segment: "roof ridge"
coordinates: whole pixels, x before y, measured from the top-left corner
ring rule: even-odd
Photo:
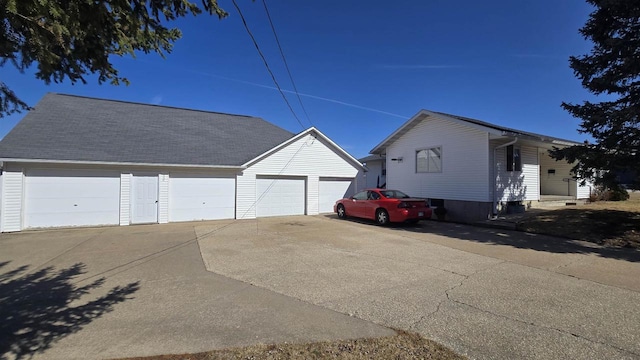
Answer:
[[[557,140],[565,142],[569,142],[578,144],[579,142],[575,141],[550,135],[547,135],[529,131],[501,125],[492,123],[482,120],[465,116],[442,112],[422,109],[433,113],[450,117],[456,118],[460,120],[491,128],[502,131],[507,131],[543,138],[548,138]]]
[[[182,107],[153,104],[124,100],[110,99],[94,97],[80,95],[60,93],[54,92],[50,92],[46,95],[53,95],[71,97],[79,98],[84,99],[97,100],[107,102],[114,102],[127,104],[147,106],[163,108],[188,111],[195,112],[199,112],[211,114],[227,115],[234,116],[259,119],[266,121],[260,117],[249,115],[238,114],[219,112],[207,110],[195,109],[188,108]]]

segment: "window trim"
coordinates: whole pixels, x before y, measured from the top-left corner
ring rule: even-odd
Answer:
[[[417,148],[415,151],[414,159],[415,163],[415,167],[414,169],[416,174],[432,174],[443,173],[443,146],[441,145],[438,145],[434,146],[430,146],[421,148]],[[425,150],[429,150],[432,149],[439,149],[440,151],[440,167],[439,171],[429,171],[427,168],[427,171],[419,171],[418,168],[418,153]],[[427,164],[428,166],[428,162],[427,160]]]

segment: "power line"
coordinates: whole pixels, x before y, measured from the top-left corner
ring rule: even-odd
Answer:
[[[292,114],[304,131],[305,127],[300,120],[293,109],[277,81],[265,57],[260,49],[258,44],[255,38],[251,32],[245,19],[238,5],[237,4],[236,0],[232,0],[232,2],[238,12],[240,17],[247,32],[251,39],[263,62],[273,81]]]
[[[266,2],[266,0],[262,0],[265,11],[272,30],[277,44],[288,74],[292,85],[298,100],[305,115],[308,122],[313,126],[314,126],[304,106],[295,83],[286,59],[277,34],[269,12]]]

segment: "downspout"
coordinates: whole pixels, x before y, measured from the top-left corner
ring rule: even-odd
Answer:
[[[516,136],[514,140],[507,143],[496,146],[493,150],[493,176],[492,199],[493,199],[492,206],[492,218],[497,217],[497,190],[496,192],[497,184],[497,176],[498,174],[496,154],[496,150],[502,148],[515,144],[519,140]]]

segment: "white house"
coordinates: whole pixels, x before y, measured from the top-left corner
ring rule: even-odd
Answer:
[[[33,228],[77,226],[120,225],[218,219],[247,219],[266,216],[315,214],[332,211],[334,201],[356,191],[356,175],[364,166],[315,128],[293,134],[259,118],[58,94],[47,94],[15,127],[0,143],[0,160],[3,166],[0,181],[0,231],[7,232]]]
[[[360,163],[364,164],[366,169],[358,174],[358,184],[361,184],[365,188],[377,188],[386,186],[386,160],[383,156],[377,155],[371,155],[358,159]]]
[[[572,165],[563,161],[556,161],[550,158],[547,151],[553,147],[566,147],[577,143],[568,140],[516,130],[465,117],[425,110],[422,110],[370,151],[373,155],[386,156],[386,178],[387,188],[399,189],[412,195],[431,199],[434,204],[444,204],[450,218],[462,221],[471,221],[485,219],[503,209],[510,202],[528,205],[543,200],[548,196],[565,199],[585,199],[589,197],[591,187],[579,185],[573,178],[571,172]]]

